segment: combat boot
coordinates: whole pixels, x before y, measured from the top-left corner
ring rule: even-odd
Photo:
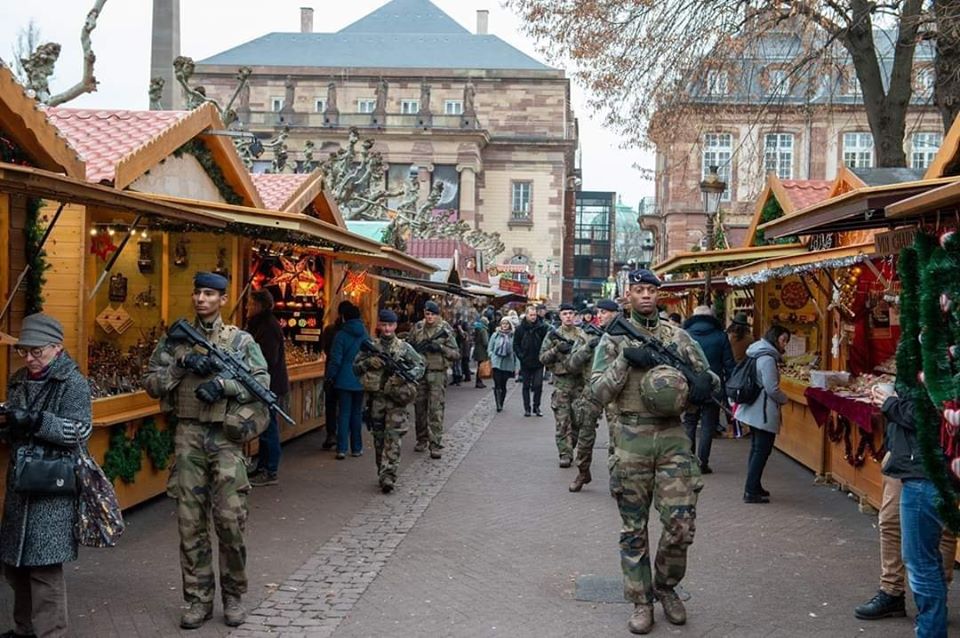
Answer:
[[[193,602],[187,610],[182,615],[180,621],[181,628],[188,629],[196,629],[202,626],[208,620],[212,617],[213,606],[212,603]]]
[[[441,457],[441,452],[439,448],[433,448],[435,449],[431,449],[429,454],[431,459],[440,459]]]
[[[227,626],[232,627],[236,627],[242,624],[245,620],[247,614],[240,597],[235,595],[224,595],[223,601],[224,609],[224,621]]]
[[[572,463],[572,459],[568,456],[565,455],[560,457],[559,462],[559,468],[567,468],[571,467]]]
[[[427,450],[427,443],[425,442],[417,442],[414,447],[414,451],[417,452],[423,452]]]
[[[686,611],[683,603],[675,591],[671,589],[667,590],[657,591],[656,594],[663,608],[664,615],[671,624],[678,625],[683,625],[686,621]]]
[[[571,492],[579,492],[585,484],[591,483],[592,479],[591,473],[589,469],[585,469],[580,471],[578,475],[570,485],[568,490]]]
[[[649,634],[654,623],[654,618],[653,605],[648,603],[635,603],[635,607],[628,624],[629,631],[634,634]]]

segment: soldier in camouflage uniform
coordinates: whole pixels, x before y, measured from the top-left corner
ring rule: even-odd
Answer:
[[[594,335],[588,335],[588,340],[579,350],[574,351],[574,356],[586,358],[583,371],[586,382],[581,393],[574,403],[573,412],[579,434],[576,449],[575,461],[578,469],[578,475],[569,486],[570,492],[579,492],[584,485],[592,482],[591,467],[598,423],[604,411],[604,407],[594,396],[589,382],[592,371],[592,364],[596,347],[601,339]],[[607,298],[598,302],[596,306],[602,329],[606,327],[619,313],[619,308],[615,302]],[[613,454],[614,436],[615,408],[611,408],[612,404],[606,407],[609,433],[608,456]]]
[[[409,382],[387,368],[384,361],[373,352],[362,348],[354,364],[354,369],[360,379],[369,400],[368,426],[373,434],[379,482],[382,491],[387,494],[394,489],[400,461],[401,439],[408,431],[408,406],[416,397],[418,384]],[[395,337],[398,317],[392,310],[384,309],[379,312],[379,339],[373,341],[373,347],[394,359],[413,379],[420,380],[424,374],[425,360],[411,345]]]
[[[542,341],[539,360],[554,376],[554,389],[551,399],[551,407],[554,413],[556,425],[556,443],[559,455],[559,467],[564,468],[570,467],[578,437],[577,423],[573,416],[573,402],[581,394],[586,380],[583,374],[584,366],[589,361],[582,348],[588,340],[582,329],[574,325],[575,309],[572,304],[561,304],[560,309],[561,327],[557,330],[551,330]]]
[[[229,438],[251,415],[255,398],[238,382],[217,377],[219,370],[212,359],[182,343],[169,341],[164,335],[153,353],[143,382],[148,395],[161,399],[162,408],[176,417],[175,462],[168,491],[176,496],[184,599],[191,605],[181,618],[181,627],[191,629],[199,627],[212,616],[215,580],[212,562],[213,552],[208,523],[212,512],[219,550],[219,566],[225,622],[229,626],[238,626],[246,619],[240,596],[247,591],[246,552],[243,535],[247,514],[247,494],[250,490],[241,441]],[[224,324],[219,312],[226,302],[227,279],[217,274],[200,272],[195,276],[192,299],[196,316],[194,326],[214,345],[241,355],[258,382],[268,388],[270,380],[265,359],[259,347],[250,335],[234,326]]]
[[[627,318],[641,331],[665,345],[672,345],[693,371],[689,381],[677,368],[662,364],[652,350],[623,336],[604,335],[596,349],[592,377],[595,395],[602,404],[616,402],[619,415],[619,429],[615,451],[611,461],[611,489],[616,497],[622,520],[620,548],[626,598],[636,605],[627,627],[633,633],[646,634],[653,628],[653,600],[659,599],[668,622],[679,625],[686,621],[686,611],[674,589],[685,575],[687,550],[694,538],[697,498],[703,484],[698,465],[690,450],[689,440],[682,426],[681,416],[689,404],[698,405],[709,401],[720,380],[709,371],[708,361],[698,344],[682,328],[658,319],[656,304],[660,282],[652,272],[641,268],[629,274]],[[647,526],[651,504],[658,509],[663,527],[652,574]]]
[[[446,372],[451,363],[460,361],[460,351],[457,345],[453,328],[441,318],[439,305],[432,301],[427,301],[424,308],[424,319],[417,323],[407,336],[407,340],[426,360],[426,372],[419,384],[415,407],[415,418],[417,442],[414,450],[421,453],[429,447],[431,459],[441,459],[443,424],[445,404]]]

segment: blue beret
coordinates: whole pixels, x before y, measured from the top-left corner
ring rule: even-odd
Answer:
[[[424,306],[424,310],[436,314],[440,314],[440,309],[439,305],[435,302],[431,300],[426,302]]]
[[[387,309],[381,309],[378,316],[380,322],[387,323],[398,323],[398,317],[394,311]]]
[[[567,310],[572,311],[576,311],[576,308],[573,304],[569,303],[562,303],[559,307],[559,311],[565,311]]]
[[[207,288],[217,290],[221,292],[225,292],[228,286],[228,280],[220,274],[208,272],[197,272],[194,278],[194,288]]]
[[[629,273],[629,284],[647,284],[659,287],[661,286],[661,281],[653,272],[647,269],[637,269]]]
[[[596,308],[614,312],[621,310],[620,308],[614,300],[610,299],[602,299],[596,303]]]

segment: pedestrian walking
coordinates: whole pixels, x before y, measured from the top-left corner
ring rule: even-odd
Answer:
[[[460,358],[460,352],[456,342],[453,329],[440,315],[440,308],[434,301],[427,301],[424,307],[424,319],[417,323],[408,335],[407,340],[426,360],[426,371],[419,384],[415,407],[416,432],[417,442],[414,451],[421,452],[429,449],[430,457],[434,459],[441,458],[444,413],[445,409],[446,369]]]
[[[458,339],[458,344],[460,347],[460,358],[459,365],[463,382],[469,383],[473,375],[470,367],[471,353],[474,342],[474,328],[462,319],[457,323],[458,331],[462,336],[462,339]],[[457,367],[456,361],[453,367]]]
[[[321,447],[325,450],[335,449],[337,444],[338,414],[338,400],[337,393],[333,385],[333,380],[329,375],[325,375],[323,384],[325,405],[324,410],[326,437]],[[343,323],[343,310],[352,303],[345,300],[338,305],[336,317],[331,317],[321,333],[320,340],[321,348],[327,362],[330,357],[334,340]]]
[[[334,340],[330,357],[327,362],[326,375],[331,379],[338,398],[338,426],[336,459],[345,460],[348,449],[352,457],[360,457],[363,451],[362,432],[363,388],[353,369],[354,363],[362,343],[369,338],[366,329],[361,320],[359,309],[352,304],[343,307],[342,315],[344,322]]]
[[[240,412],[250,412],[246,405],[256,400],[238,381],[218,377],[219,367],[209,356],[195,351],[187,343],[170,341],[163,335],[151,357],[143,383],[146,392],[170,410],[177,419],[175,431],[175,464],[167,490],[177,498],[177,513],[180,536],[180,556],[184,598],[190,605],[180,618],[180,627],[187,629],[198,628],[212,616],[216,580],[213,565],[213,544],[208,522],[212,515],[219,550],[220,580],[225,622],[229,626],[239,626],[246,618],[241,596],[247,592],[246,551],[244,540],[249,484],[241,441],[228,438],[226,424],[240,420]],[[193,325],[210,343],[242,359],[258,382],[266,388],[271,384],[266,362],[259,347],[250,334],[222,321],[220,312],[227,302],[227,278],[215,273],[198,272],[194,278],[192,301],[196,317]]]
[[[491,336],[488,347],[494,383],[494,395],[497,412],[502,412],[507,390],[507,381],[515,375],[520,365],[513,348],[513,325],[508,317],[503,317],[500,322],[498,330]]]
[[[378,338],[371,342],[372,348],[362,349],[356,360],[355,369],[369,398],[369,410],[368,425],[373,435],[379,486],[384,494],[393,491],[397,480],[401,453],[401,440],[408,430],[408,407],[416,398],[418,382],[425,372],[425,362],[422,356],[409,344],[396,337],[398,317],[392,310],[384,309],[378,313]],[[408,380],[396,370],[386,365],[387,357],[405,371]]]
[[[735,362],[731,345],[719,320],[714,315],[711,307],[703,305],[695,308],[692,316],[684,322],[683,328],[700,346],[709,361],[711,371],[719,377],[721,390],[717,397],[717,402],[712,401],[700,406],[695,406],[684,414],[683,421],[686,432],[690,440],[691,450],[697,456],[702,474],[712,474],[709,464],[712,443],[715,433],[720,426],[721,401],[725,400],[724,384],[733,372]],[[700,439],[698,445],[696,435],[698,424],[700,428]]]
[[[290,388],[285,356],[283,331],[278,319],[273,315],[274,299],[268,290],[263,289],[251,293],[247,329],[260,348],[265,358],[270,376],[270,390],[278,397],[278,401],[283,407],[287,404]],[[269,426],[259,438],[259,448],[257,466],[249,478],[253,487],[277,485],[281,449],[279,425],[277,415],[271,411]]]
[[[635,604],[627,629],[636,634],[648,634],[654,622],[653,601],[659,599],[668,622],[677,625],[686,623],[686,608],[674,590],[686,573],[687,551],[694,539],[697,499],[703,483],[680,419],[687,406],[704,404],[719,387],[719,381],[709,370],[709,364],[697,343],[680,327],[658,319],[657,298],[660,281],[652,271],[641,269],[629,273],[627,295],[629,322],[645,336],[673,349],[689,366],[690,378],[674,366],[661,364],[650,348],[623,336],[604,335],[596,349],[592,377],[594,391],[601,404],[617,402],[620,432],[611,464],[611,490],[616,497],[622,520],[620,551],[626,598]],[[658,508],[663,527],[652,574],[647,524],[651,503]]]
[[[31,449],[49,459],[58,453],[67,455],[65,459],[72,467],[80,450],[84,450],[92,431],[91,395],[87,381],[63,346],[63,328],[59,321],[49,315],[37,313],[25,317],[14,350],[25,364],[14,373],[7,384],[6,421],[0,434],[10,446],[10,462],[7,469],[2,523],[0,527],[0,553],[4,575],[14,594],[13,612],[14,628],[4,636],[64,637],[68,635],[67,592],[62,565],[77,559],[78,547],[73,531],[77,520],[76,494],[32,493],[17,489],[16,460]]]
[[[578,424],[573,415],[573,403],[580,395],[585,384],[583,368],[591,349],[587,348],[587,338],[582,329],[573,324],[577,313],[573,304],[565,303],[560,306],[561,327],[557,330],[549,332],[543,340],[539,360],[554,376],[554,390],[551,397],[551,405],[555,419],[555,440],[559,457],[559,467],[564,468],[571,467],[579,433]]]
[[[929,482],[918,447],[915,422],[915,403],[912,399],[898,398],[892,388],[878,385],[873,388],[874,402],[879,404],[886,419],[884,446],[887,451],[882,467],[882,495],[877,527],[879,531],[881,568],[880,588],[871,599],[855,608],[854,613],[858,619],[871,620],[905,616],[905,581],[909,573],[910,585],[919,612],[916,620],[917,636],[946,636],[946,587],[952,582],[957,544],[957,536],[939,521],[935,505],[930,499],[933,492],[926,489]],[[902,502],[904,491],[908,494],[907,503]]]
[[[515,327],[514,336],[514,350],[521,364],[521,374],[523,381],[522,392],[524,408],[524,417],[530,417],[532,413],[542,417],[540,406],[542,393],[544,366],[540,361],[540,352],[542,343],[548,331],[548,327],[544,319],[538,315],[537,307],[531,305],[527,309],[524,319]]]
[[[741,312],[735,314],[727,329],[728,339],[730,343],[734,358],[735,363],[740,363],[746,356],[746,351],[750,344],[754,341],[750,324],[746,314]]]
[[[482,380],[480,372],[481,367],[490,360],[488,349],[489,337],[487,329],[487,322],[486,317],[479,317],[474,324],[474,331],[472,359],[477,363],[477,367],[475,387],[481,389],[486,387]]]
[[[747,475],[743,498],[745,503],[769,503],[769,492],[762,487],[762,476],[767,460],[773,449],[775,440],[781,421],[780,407],[788,401],[786,394],[779,388],[780,376],[778,367],[790,338],[790,332],[782,325],[773,325],[768,329],[763,338],[752,344],[747,350],[746,356],[756,358],[756,367],[762,391],[752,403],[737,405],[734,418],[752,427],[751,448],[748,461]]]
[[[466,336],[459,315],[450,324],[452,327],[458,351],[458,357],[453,363],[451,367],[451,380],[450,385],[459,387],[464,379],[462,361],[464,348],[466,347],[469,358],[469,346],[465,345]]]

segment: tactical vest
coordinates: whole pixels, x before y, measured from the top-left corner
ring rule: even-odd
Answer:
[[[197,388],[203,383],[216,377],[216,372],[207,377],[201,377],[191,372],[182,378],[176,388],[176,414],[179,419],[186,419],[198,421],[204,423],[222,423],[226,416],[229,400],[225,398],[213,404],[207,404],[199,400],[195,393]],[[220,327],[216,335],[208,335],[204,329],[198,325],[195,326],[216,346],[227,351],[238,352],[242,344],[243,334],[238,327],[224,324],[220,320],[215,324],[215,328]],[[175,349],[174,355],[178,359],[191,351],[186,346]]]
[[[581,381],[582,370],[574,370],[570,368],[569,363],[570,353],[564,354],[558,353],[559,357],[557,361],[549,367],[550,371],[559,377],[570,377],[571,381]],[[562,336],[574,342],[574,348],[585,343],[584,335],[582,331],[578,329],[568,332],[561,328],[560,332]],[[556,335],[551,332],[545,338],[549,343],[548,348],[556,347],[560,342]]]
[[[430,340],[442,331],[446,329],[448,335],[453,334],[452,327],[444,321],[440,320],[432,328],[427,326],[425,322],[418,323],[413,334],[412,345],[416,347],[425,342]],[[427,352],[419,351],[426,361],[426,370],[431,372],[442,371],[446,371],[449,366],[447,361],[441,352]],[[443,346],[446,340],[434,339],[433,342]]]
[[[640,416],[660,418],[660,415],[652,415],[647,408],[642,399],[642,386],[645,375],[650,374],[650,370],[640,370],[632,367],[628,367],[626,382],[618,398],[615,402],[617,413],[632,413]],[[660,321],[654,330],[647,331],[667,346],[673,341],[675,330],[666,322]],[[622,347],[629,347],[630,342],[626,336],[621,342]]]

